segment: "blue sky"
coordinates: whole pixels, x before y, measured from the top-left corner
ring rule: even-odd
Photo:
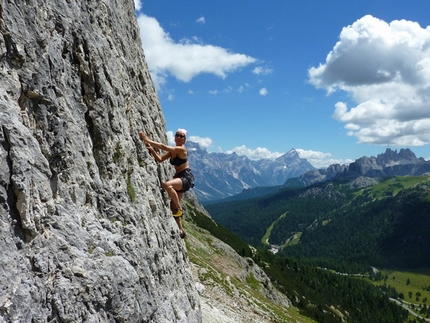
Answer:
[[[375,156],[389,148],[393,149],[410,148],[419,157],[430,158],[430,1],[426,0],[294,0],[274,1],[238,0],[199,1],[135,0],[135,6],[147,63],[156,86],[166,121],[167,131],[169,138],[178,127],[188,129],[189,140],[198,142],[210,152],[235,152],[253,159],[274,158],[294,148],[316,167],[325,167],[334,163],[348,163],[363,156]]]

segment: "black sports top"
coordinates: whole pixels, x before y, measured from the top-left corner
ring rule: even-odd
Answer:
[[[170,158],[170,163],[175,166],[179,166],[186,163],[188,159],[187,158],[183,159],[178,156],[177,155],[174,159]]]

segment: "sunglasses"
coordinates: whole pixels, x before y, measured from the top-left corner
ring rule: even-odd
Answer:
[[[184,138],[185,138],[185,135],[176,133],[175,136],[175,137]]]

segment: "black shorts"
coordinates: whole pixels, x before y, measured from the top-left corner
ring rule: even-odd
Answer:
[[[184,193],[194,186],[194,176],[189,168],[187,168],[174,176],[174,178],[180,178],[182,182],[182,189],[177,191],[178,192]]]

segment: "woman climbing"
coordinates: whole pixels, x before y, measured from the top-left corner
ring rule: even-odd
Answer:
[[[194,176],[189,168],[188,159],[188,153],[184,145],[186,141],[187,131],[184,129],[177,129],[175,136],[175,146],[170,146],[150,140],[145,133],[141,132],[139,133],[140,137],[157,162],[162,162],[170,158],[170,162],[175,168],[175,174],[173,179],[167,181],[163,184],[163,188],[167,191],[171,199],[170,208],[172,212],[179,229],[181,238],[185,238],[186,234],[182,227],[181,218],[183,214],[183,210],[180,203],[184,193],[194,186]],[[167,152],[164,155],[160,156],[154,149],[154,147]]]

